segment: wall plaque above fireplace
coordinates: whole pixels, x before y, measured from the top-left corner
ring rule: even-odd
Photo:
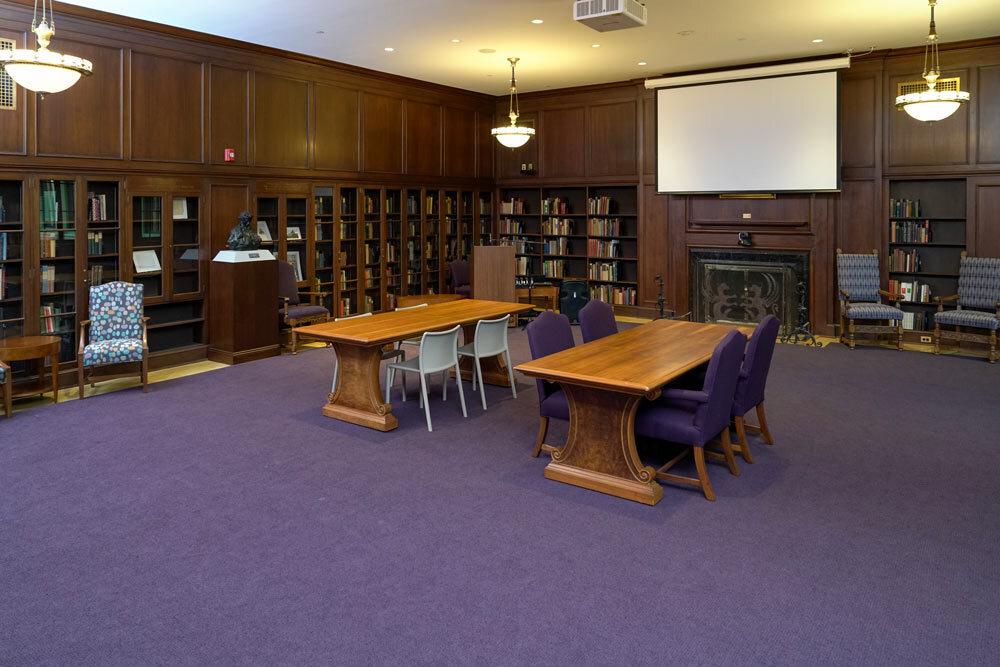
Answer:
[[[690,249],[690,274],[692,319],[702,322],[752,326],[761,321],[766,315],[773,314],[781,320],[783,333],[793,330],[797,323],[799,302],[797,287],[802,282],[808,294],[808,253],[759,250]]]

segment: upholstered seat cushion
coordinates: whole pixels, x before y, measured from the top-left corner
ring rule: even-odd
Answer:
[[[702,446],[705,442],[700,432],[694,425],[695,413],[690,402],[659,399],[640,406],[635,419],[635,431],[636,435],[695,446]]]
[[[870,319],[899,320],[903,320],[903,313],[900,309],[887,305],[876,303],[851,303],[850,307],[847,311],[847,317],[853,319]]]
[[[289,319],[297,319],[307,317],[312,317],[324,315],[328,315],[329,313],[327,309],[321,306],[315,305],[300,305],[296,306],[292,306],[288,308],[287,317]]]
[[[540,416],[568,421],[569,417],[568,402],[565,394],[561,389],[556,391],[540,402]]]
[[[7,372],[5,367],[1,365],[0,366],[0,384],[4,383],[6,380],[6,374]]]
[[[959,326],[967,326],[994,330],[1000,328],[1000,323],[994,313],[980,311],[960,309],[962,310],[948,310],[941,312],[935,314],[935,322],[939,324]]]
[[[455,288],[456,293],[464,296],[469,297],[471,292],[471,288],[470,285],[460,285]]]
[[[93,342],[85,346],[83,358],[84,366],[95,366],[142,361],[143,355],[143,345],[141,339],[114,339]]]

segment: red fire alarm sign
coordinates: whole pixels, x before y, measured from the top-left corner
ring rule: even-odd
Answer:
[[[235,154],[235,150],[231,148],[224,148],[224,160],[227,162],[233,162],[236,158]]]

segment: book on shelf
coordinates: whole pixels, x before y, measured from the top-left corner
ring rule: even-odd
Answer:
[[[889,280],[888,284],[889,292],[901,295],[901,302],[931,303],[933,298],[932,291],[929,284],[917,280],[909,281]]]
[[[620,243],[618,239],[607,240],[603,239],[596,239],[592,238],[588,240],[588,255],[592,257],[615,258],[620,257]]]
[[[573,227],[572,220],[568,219],[550,218],[542,223],[542,233],[554,235],[573,235]]]
[[[87,192],[88,220],[93,221],[104,221],[108,219],[107,210],[107,197],[104,193],[99,194],[92,192]]]
[[[601,236],[616,236],[620,235],[621,227],[619,218],[608,219],[600,218],[595,218],[590,220],[590,234]]]
[[[7,270],[6,266],[0,265],[0,300],[6,299],[7,286],[6,288],[7,280]]]
[[[40,267],[41,285],[41,289],[42,293],[50,293],[56,291],[56,282],[55,265],[43,265]]]
[[[890,272],[918,272],[922,269],[919,253],[916,249],[905,251],[899,248],[895,248],[890,254],[888,260],[889,264],[888,268]]]
[[[900,199],[890,198],[890,213],[891,217],[921,217],[921,209],[920,200]]]
[[[564,278],[565,264],[564,260],[558,259],[555,260],[549,259],[542,261],[542,273],[545,277],[560,278]]]
[[[922,222],[914,221],[893,221],[890,228],[890,243],[932,243],[932,237],[929,219]]]
[[[8,260],[8,232],[0,232],[0,260]]]
[[[929,313],[919,312],[904,312],[902,325],[905,330],[927,331],[932,328],[932,318]]]
[[[519,275],[529,275],[530,263],[530,257],[515,257],[516,267],[516,273]]]
[[[558,238],[546,240],[543,245],[543,251],[545,254],[560,255],[565,255],[569,254],[568,239],[565,237],[558,237]]]
[[[603,301],[610,304],[625,305],[637,305],[637,290],[633,287],[618,287],[610,285],[593,285],[591,288],[591,298]]]
[[[104,254],[104,245],[103,232],[88,232],[87,241],[87,251],[88,255],[95,255]]]
[[[619,266],[618,262],[592,262],[589,267],[589,275],[590,279],[597,280],[615,281],[619,280]]]
[[[567,201],[560,197],[550,197],[552,198],[547,198],[542,201],[542,214],[571,214],[572,212]]]
[[[526,213],[526,209],[525,200],[522,198],[513,197],[509,200],[501,201],[501,214],[522,214]]]
[[[135,272],[140,274],[145,273],[160,271],[161,268],[159,260],[155,250],[139,250],[132,253]]]
[[[186,197],[174,197],[172,207],[172,219],[185,219],[189,217],[188,213],[188,203]]]
[[[588,199],[588,214],[593,215],[605,215],[611,213],[612,200],[609,196],[592,197]]]
[[[90,286],[100,285],[104,283],[104,266],[99,264],[94,264],[89,267],[88,272],[88,281]]]

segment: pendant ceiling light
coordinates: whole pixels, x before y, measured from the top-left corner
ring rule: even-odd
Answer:
[[[936,29],[934,13],[938,0],[927,0],[931,10],[929,30],[925,47],[923,76],[926,87],[921,90],[905,92],[901,89],[896,99],[896,108],[904,110],[912,117],[921,121],[937,121],[949,117],[964,103],[969,101],[970,93],[959,90],[960,79],[940,79],[939,49],[939,39]]]
[[[39,0],[35,0],[31,31],[36,35],[37,50],[17,49],[0,50],[0,64],[14,82],[25,88],[42,94],[60,92],[67,89],[76,83],[82,75],[92,75],[93,67],[90,61],[70,55],[61,54],[48,50],[48,46],[55,31],[52,0],[41,0],[41,22],[37,22]]]
[[[519,59],[518,57],[507,58],[511,65],[510,99],[509,110],[510,125],[493,128],[492,133],[502,145],[511,148],[516,148],[524,145],[535,133],[535,128],[516,125],[519,114],[519,106],[517,100],[517,94],[515,78],[515,66]]]

